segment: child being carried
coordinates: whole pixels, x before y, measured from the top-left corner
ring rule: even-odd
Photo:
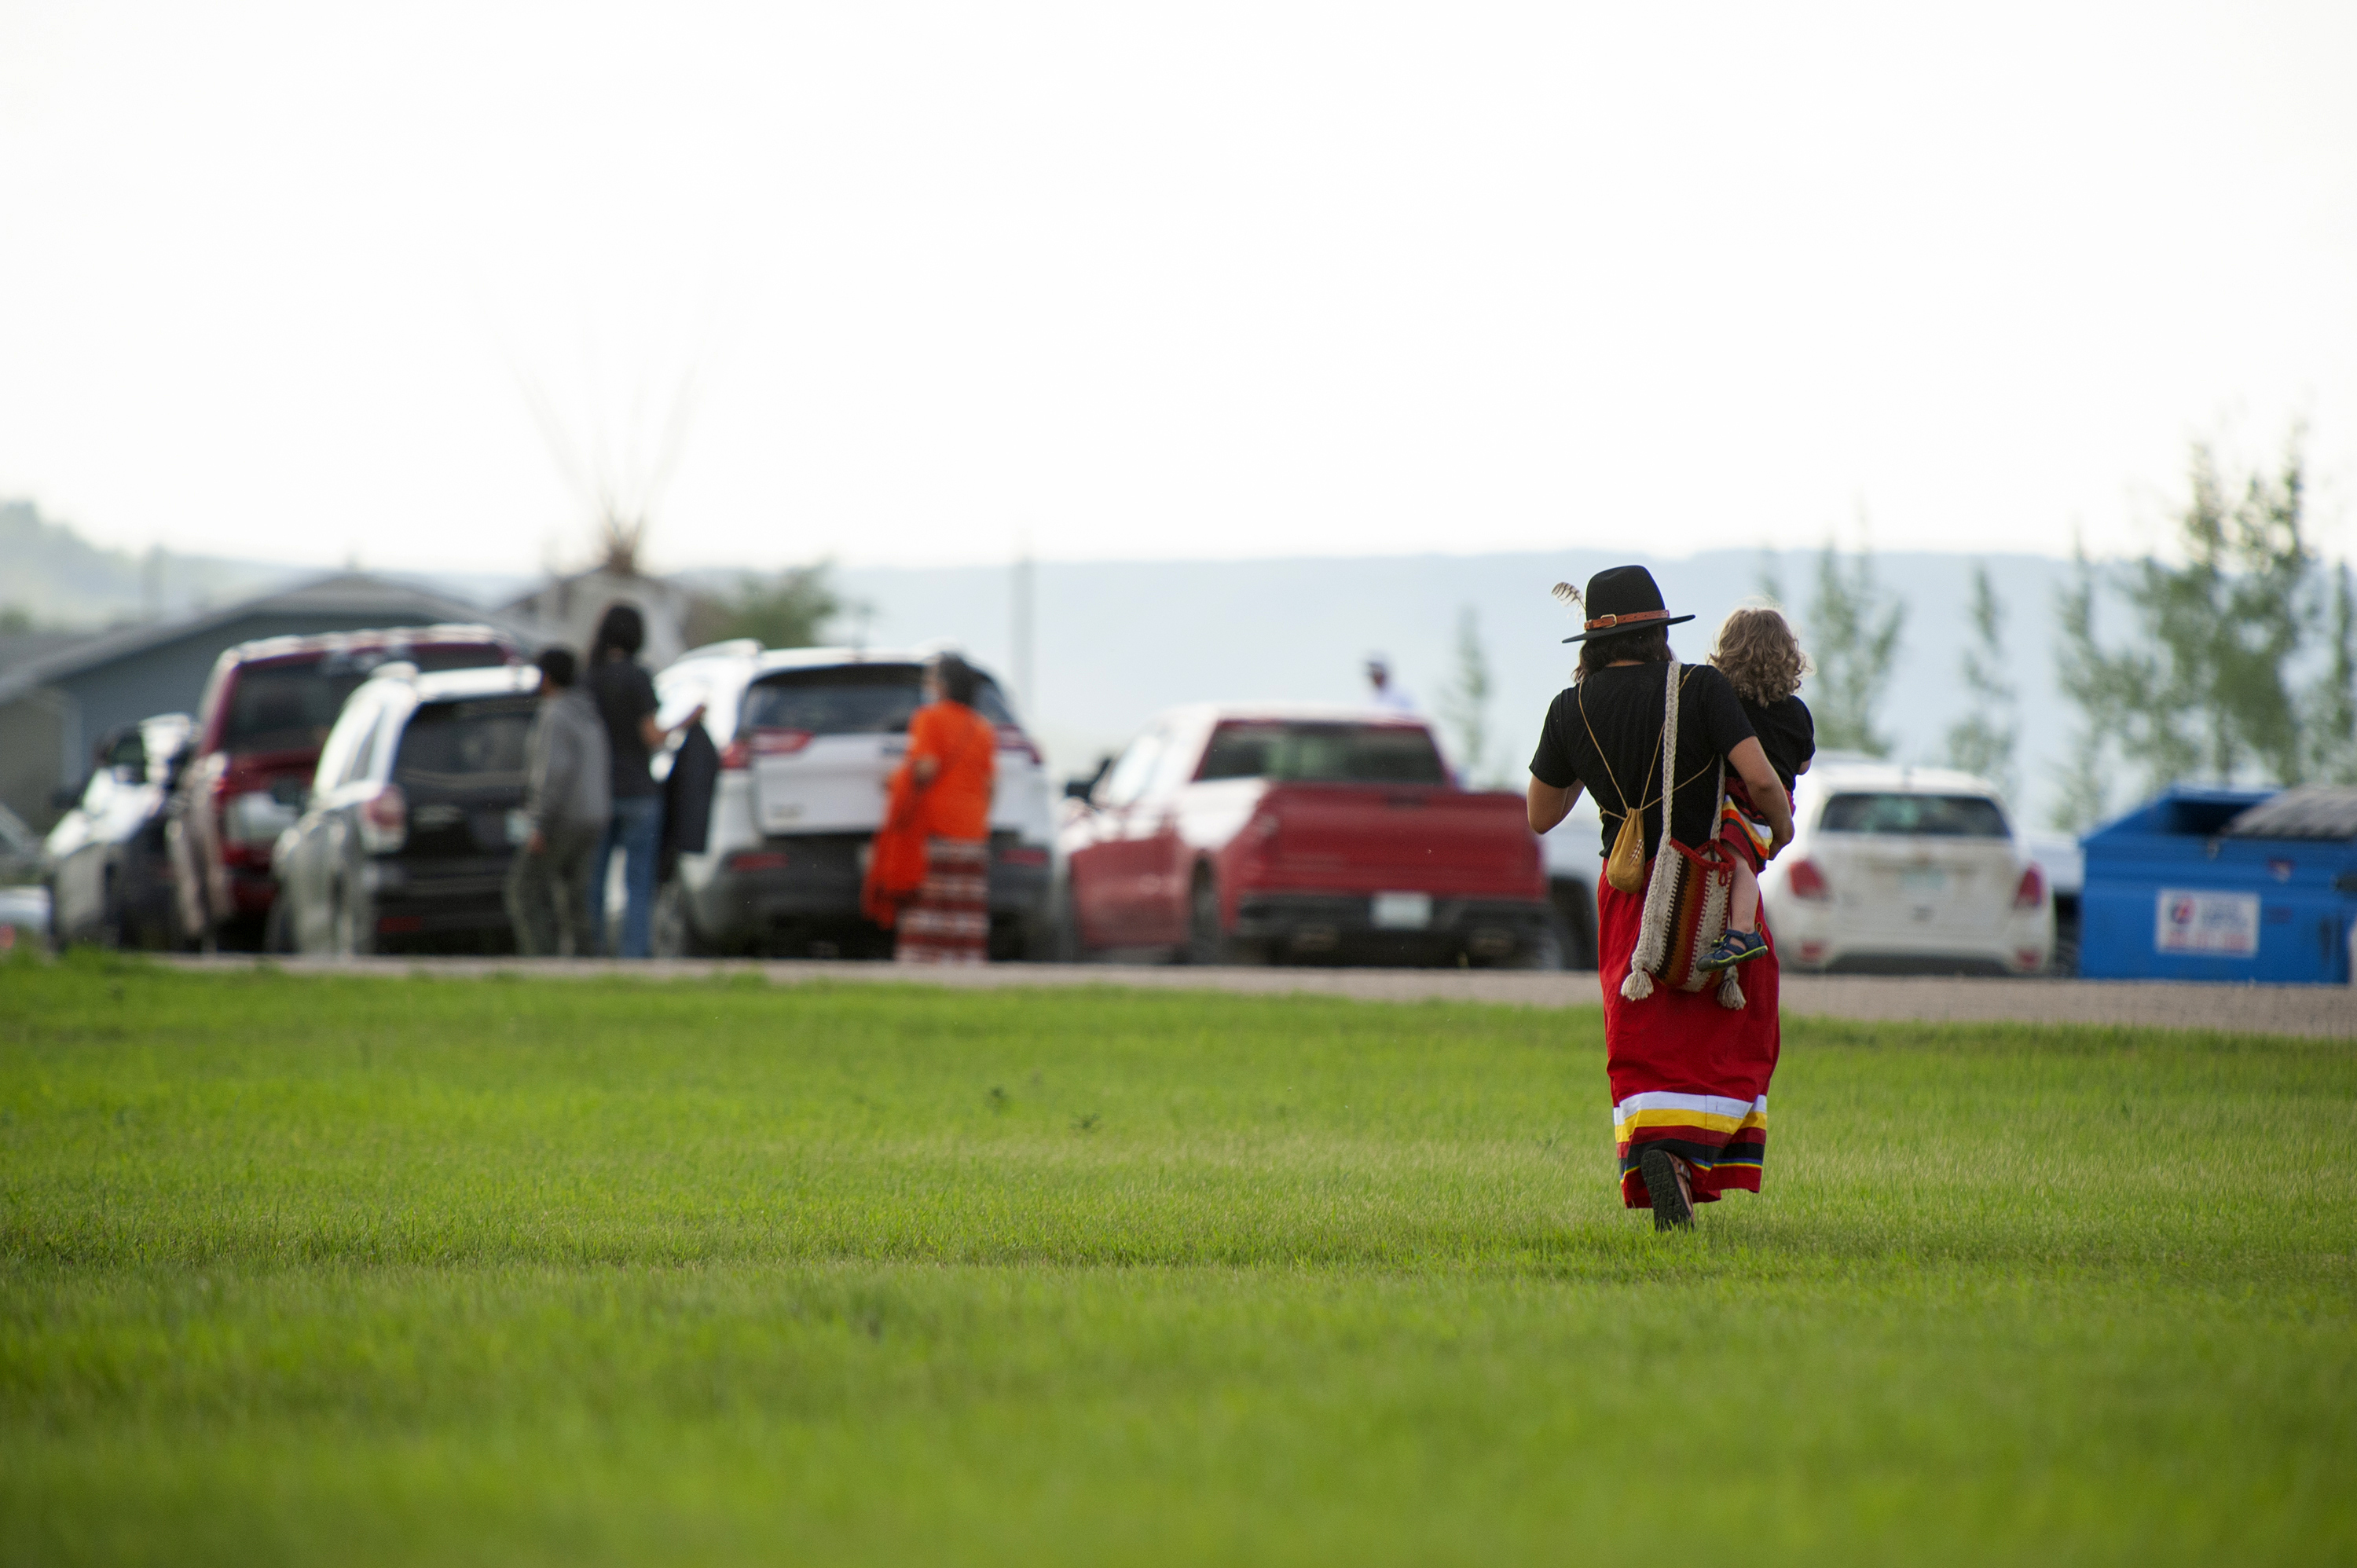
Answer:
[[[1811,665],[1781,614],[1772,608],[1750,607],[1732,611],[1719,629],[1710,661],[1728,678],[1768,760],[1790,797],[1798,776],[1807,771],[1814,752],[1813,721],[1809,710],[1795,693]],[[1705,969],[1727,969],[1767,951],[1766,941],[1759,931],[1760,890],[1757,875],[1765,864],[1772,835],[1741,780],[1729,777],[1718,834],[1735,852],[1736,868],[1725,934],[1704,961]]]

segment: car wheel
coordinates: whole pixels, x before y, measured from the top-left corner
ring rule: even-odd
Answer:
[[[371,933],[362,909],[354,907],[360,902],[346,890],[339,888],[332,906],[330,950],[339,957],[368,956],[372,950]]]
[[[702,939],[694,926],[692,911],[683,884],[675,877],[659,887],[651,913],[651,946],[654,957],[665,959],[691,959],[715,956],[715,949]]]
[[[1190,892],[1189,940],[1185,955],[1188,963],[1202,965],[1232,965],[1252,963],[1260,956],[1255,950],[1228,935],[1222,929],[1217,883],[1211,869],[1207,865],[1198,869]]]
[[[273,901],[265,919],[263,950],[265,953],[276,955],[290,954],[295,950],[290,908],[291,897],[283,886]]]
[[[1566,945],[1556,922],[1551,919],[1531,941],[1513,955],[1503,967],[1526,971],[1561,971],[1567,967]]]
[[[1551,878],[1548,896],[1556,914],[1556,935],[1564,949],[1566,967],[1592,971],[1598,967],[1595,894],[1587,882],[1576,876]]]
[[[1051,886],[1049,906],[1044,918],[1042,961],[1057,963],[1078,963],[1085,961],[1071,900],[1069,881],[1060,879]]]
[[[99,916],[92,936],[97,944],[111,950],[121,950],[124,946],[124,921],[116,868],[109,865],[102,874]]]

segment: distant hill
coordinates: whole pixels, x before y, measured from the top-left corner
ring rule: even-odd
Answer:
[[[1634,557],[1651,565],[1673,607],[1699,618],[1673,635],[1681,658],[1701,660],[1724,613],[1759,591],[1763,567],[1774,570],[1797,610],[1805,610],[1817,562],[1814,552],[1716,552],[1676,560],[1585,552],[1205,562],[1040,562],[1034,566],[1034,689],[1016,695],[1059,770],[1081,773],[1163,707],[1202,699],[1360,700],[1365,655],[1385,652],[1402,683],[1430,713],[1456,674],[1458,615],[1472,608],[1493,682],[1485,774],[1519,789],[1547,703],[1568,679],[1570,616],[1546,596],[1548,586]],[[1898,552],[1876,556],[1876,573],[1908,608],[1897,671],[1880,718],[1902,761],[1943,761],[1947,730],[1966,710],[1958,666],[1974,564],[1985,561],[2007,611],[2007,661],[2020,693],[2019,802],[2027,821],[2042,825],[2074,722],[2053,683],[2054,596],[2072,578],[2070,564],[2047,557]],[[105,551],[20,502],[0,504],[0,610],[19,606],[45,628],[93,626],[185,612],[280,585],[311,570],[243,560]],[[948,638],[1013,684],[1011,567],[937,568],[838,567],[838,587],[870,613],[845,618],[838,633],[883,646]],[[416,579],[486,604],[510,597],[533,579],[496,573],[422,575]],[[726,590],[738,574],[710,570],[681,575],[694,586]]]
[[[15,610],[42,628],[55,629],[91,628],[160,617],[170,617],[263,592],[308,574],[280,564],[155,552],[144,556],[102,548],[81,537],[68,525],[45,520],[33,503],[0,500],[0,612]]]

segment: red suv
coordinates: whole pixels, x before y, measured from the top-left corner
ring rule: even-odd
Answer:
[[[424,672],[522,662],[525,650],[506,633],[480,625],[439,625],[263,639],[235,646],[221,653],[201,698],[192,749],[173,801],[167,834],[172,858],[180,936],[196,945],[262,946],[277,886],[272,875],[272,851],[280,833],[298,819],[326,737],[350,693],[383,664],[409,662]]]

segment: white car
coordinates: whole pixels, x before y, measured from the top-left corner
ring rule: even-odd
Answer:
[[[169,947],[175,939],[173,875],[166,843],[167,811],[170,790],[192,734],[192,720],[185,714],[153,716],[108,735],[98,746],[98,766],[42,845],[43,878],[50,896],[49,924],[59,945],[88,941],[108,946]]]
[[[662,886],[655,911],[654,948],[660,957],[761,951],[823,957],[888,952],[888,939],[860,916],[860,893],[870,842],[882,819],[887,779],[905,750],[907,724],[920,703],[921,670],[933,650],[805,649],[772,651],[744,639],[691,650],[657,675],[661,723],[674,724],[702,703],[705,727],[721,754],[705,848],[679,855],[676,872]],[[997,727],[989,887],[993,959],[1042,955],[1052,938],[1049,906],[1054,826],[1044,764],[994,680],[981,670],[975,707]]]
[[[1760,878],[1781,964],[1794,970],[2031,975],[2047,970],[2054,947],[2055,919],[2049,883],[1989,782],[1961,772],[1824,757],[1797,782],[1794,840]]]

